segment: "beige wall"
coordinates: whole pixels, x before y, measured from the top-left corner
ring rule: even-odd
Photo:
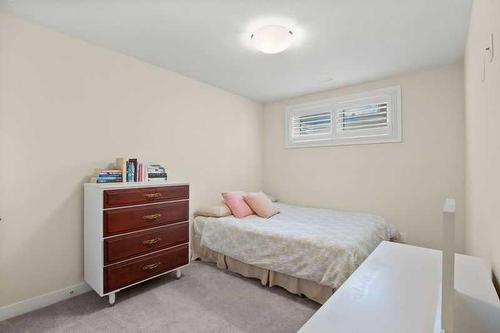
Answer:
[[[500,2],[496,0],[474,0],[466,50],[465,65],[466,109],[466,234],[466,248],[470,254],[484,257],[491,261],[497,278],[500,274],[500,197],[499,193],[500,185],[500,132],[498,128],[500,121]],[[494,44],[496,48],[496,56],[493,63],[486,62],[484,83],[482,81],[484,50],[488,43],[490,33],[494,33]]]
[[[441,210],[445,197],[453,197],[458,199],[457,244],[459,249],[463,250],[464,192],[464,112],[462,63],[428,71],[291,99],[265,106],[264,118],[264,189],[284,201],[311,206],[331,207],[343,210],[364,211],[382,215],[401,230],[408,233],[409,243],[424,246],[438,248],[440,243]],[[403,143],[396,143],[308,148],[284,148],[285,110],[288,105],[401,84],[402,94]]]
[[[9,16],[0,15],[0,197],[0,306],[66,287],[81,282],[83,277],[82,226],[82,184],[96,167],[106,167],[116,156],[137,157],[164,164],[173,177],[189,180],[192,184],[192,203],[194,208],[201,204],[218,201],[220,191],[230,189],[260,190],[262,183],[262,107],[246,99],[168,71],[142,63],[132,58],[85,43]]]
[[[0,306],[76,284],[82,281],[82,184],[96,167],[104,167],[117,156],[133,156],[165,164],[173,177],[186,179],[192,182],[192,208],[219,200],[219,192],[229,189],[259,190],[264,182],[266,190],[285,201],[305,205],[371,212],[382,215],[408,233],[410,243],[438,248],[440,236],[441,206],[445,197],[457,197],[459,206],[457,246],[463,248],[464,138],[463,74],[461,64],[288,100],[267,105],[263,116],[261,106],[246,99],[168,71],[51,31],[6,15],[0,15],[0,216]],[[284,149],[284,114],[286,105],[399,84],[402,89],[403,143],[292,149]]]

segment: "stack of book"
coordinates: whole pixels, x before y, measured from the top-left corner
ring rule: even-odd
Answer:
[[[148,181],[152,181],[161,182],[167,180],[167,174],[165,168],[160,165],[155,164],[157,165],[148,165],[147,169],[147,173]]]
[[[96,170],[96,176],[91,178],[91,182],[102,183],[110,183],[123,182],[122,173],[122,171],[117,169],[104,169],[102,170]]]
[[[165,182],[167,179],[167,174],[165,169],[163,166],[156,164],[147,164],[139,162],[137,158],[132,158],[128,159],[122,158],[116,159],[116,168],[110,169],[96,170],[96,176],[91,178],[91,182],[98,183],[132,182]]]

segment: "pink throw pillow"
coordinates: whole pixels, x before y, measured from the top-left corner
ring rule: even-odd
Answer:
[[[222,196],[226,205],[228,206],[232,213],[235,217],[240,218],[255,214],[245,201],[243,197],[246,192],[236,191],[234,192],[226,192],[222,193]]]
[[[244,200],[257,215],[264,218],[268,218],[280,212],[267,195],[261,192],[257,192],[255,193],[249,193],[244,196]]]

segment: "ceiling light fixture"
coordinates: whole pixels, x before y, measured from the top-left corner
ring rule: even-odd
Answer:
[[[264,26],[255,31],[250,37],[255,47],[260,51],[264,53],[270,54],[274,54],[279,53],[287,49],[291,44],[293,40],[293,32],[289,29],[285,27],[277,25],[267,25],[269,26]]]

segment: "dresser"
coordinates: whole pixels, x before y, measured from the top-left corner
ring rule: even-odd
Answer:
[[[189,183],[169,181],[161,184],[141,183],[112,183],[104,184],[88,183],[84,185],[84,280],[101,296],[108,296],[110,304],[114,304],[117,291],[170,272],[175,272],[177,278],[181,278],[181,268],[189,264],[189,229]]]

